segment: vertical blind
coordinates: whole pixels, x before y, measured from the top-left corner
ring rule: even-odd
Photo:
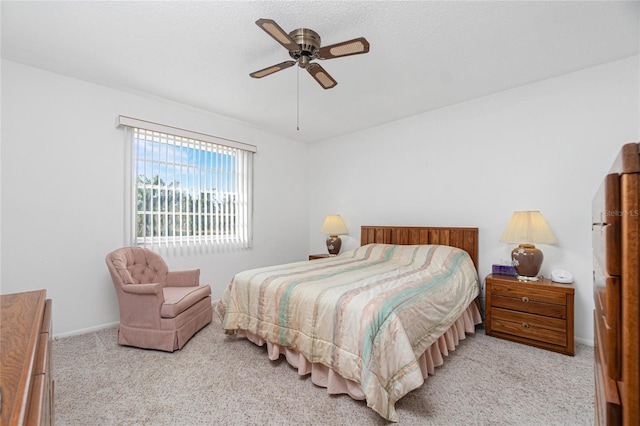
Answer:
[[[132,228],[133,244],[146,247],[162,247],[182,245],[207,246],[250,247],[252,240],[252,219],[253,150],[243,149],[245,144],[221,144],[159,131],[132,126],[131,130],[132,188]],[[185,131],[189,135],[211,136]],[[175,128],[167,127],[173,133],[178,133]]]

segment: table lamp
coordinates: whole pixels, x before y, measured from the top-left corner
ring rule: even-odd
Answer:
[[[347,229],[343,220],[340,215],[328,215],[322,225],[321,232],[329,235],[326,241],[328,251],[330,256],[336,256],[340,251],[342,242],[338,234],[347,234]]]
[[[538,281],[538,276],[543,260],[543,256],[542,251],[535,247],[535,243],[542,244],[557,244],[556,238],[539,211],[518,211],[514,212],[500,240],[502,242],[519,244],[512,252],[512,263],[518,275],[517,278],[522,281]]]

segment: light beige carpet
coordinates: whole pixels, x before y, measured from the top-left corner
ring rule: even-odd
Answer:
[[[181,350],[171,354],[119,346],[116,342],[116,328],[56,340],[53,344],[53,366],[55,385],[55,425],[293,425],[379,425],[388,423],[361,401],[355,401],[346,395],[328,396],[325,389],[314,386],[308,376],[302,377],[282,359],[276,362],[268,361],[265,349],[224,335],[219,322],[215,317],[213,323],[202,330]],[[481,328],[476,334],[467,337],[424,384],[397,403],[401,425],[592,425],[594,420],[593,348],[577,344],[575,358],[486,336]]]

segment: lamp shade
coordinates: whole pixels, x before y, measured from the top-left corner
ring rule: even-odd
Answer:
[[[343,220],[340,215],[328,215],[325,220],[321,228],[321,232],[327,234],[334,236],[341,234],[347,234],[348,232],[345,224]]]
[[[514,212],[500,240],[502,242],[508,243],[551,244],[556,244],[558,241],[546,222],[540,211],[518,211]]]

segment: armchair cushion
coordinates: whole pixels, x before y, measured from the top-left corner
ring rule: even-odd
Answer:
[[[211,293],[210,285],[204,286],[176,287],[166,287],[162,289],[164,296],[164,302],[161,308],[161,318],[174,318],[188,308],[194,305],[200,300],[210,295]]]

